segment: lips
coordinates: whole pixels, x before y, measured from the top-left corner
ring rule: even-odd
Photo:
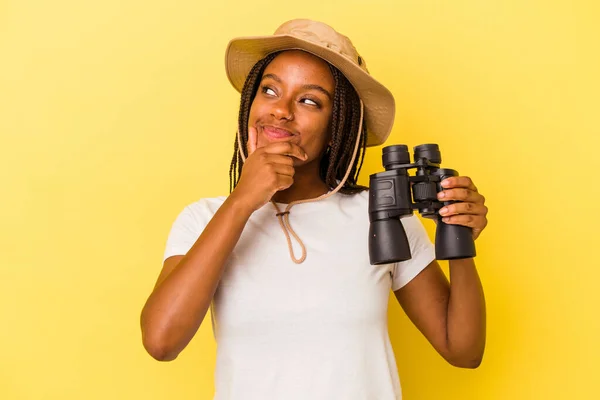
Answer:
[[[272,126],[263,126],[263,131],[266,136],[270,139],[277,140],[286,139],[295,136],[295,134],[285,129]]]

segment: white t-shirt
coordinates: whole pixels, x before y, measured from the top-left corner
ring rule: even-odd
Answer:
[[[291,210],[289,223],[306,245],[307,257],[301,265],[291,261],[286,240],[271,203],[253,213],[230,257],[214,299],[215,332],[217,344],[217,359],[215,375],[215,400],[376,400],[401,399],[401,390],[395,358],[388,334],[387,315],[390,289],[397,290],[410,281],[435,258],[434,248],[420,220],[415,215],[401,219],[410,243],[412,259],[400,263],[374,266],[370,265],[368,251],[368,191],[355,195],[335,194],[323,200],[295,205]],[[186,254],[226,198],[225,197],[203,199],[186,207],[177,218],[168,237],[164,258]],[[296,257],[300,257],[300,248],[294,243]]]

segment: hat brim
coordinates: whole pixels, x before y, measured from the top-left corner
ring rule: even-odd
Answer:
[[[352,61],[337,52],[290,35],[276,35],[274,36],[261,36],[237,38],[230,41],[226,50],[225,60],[227,77],[237,91],[241,92],[247,76],[254,65],[268,54],[284,50],[304,50],[325,60],[340,70],[353,86],[363,102],[368,135],[367,146],[376,146],[384,143],[392,130],[395,116],[395,100],[390,91]]]

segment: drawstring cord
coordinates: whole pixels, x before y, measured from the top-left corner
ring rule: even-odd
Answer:
[[[314,199],[309,199],[294,201],[288,204],[283,212],[280,209],[274,200],[270,200],[276,211],[276,215],[286,238],[291,259],[295,264],[301,264],[306,258],[307,254],[305,245],[300,238],[295,232],[291,226],[289,219],[290,211],[294,205],[322,200],[338,192],[343,186],[347,180],[357,155],[361,141],[361,137],[364,112],[364,108],[362,100],[360,100],[360,115],[359,126],[357,134],[356,142],[353,154],[344,177],[335,189]],[[291,240],[290,233],[299,245],[301,249],[301,257],[296,259]],[[240,154],[244,162],[246,159],[241,144],[240,130],[238,128],[238,145]]]

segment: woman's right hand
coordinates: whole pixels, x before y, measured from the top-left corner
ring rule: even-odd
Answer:
[[[248,157],[244,164],[240,180],[231,195],[244,204],[250,212],[254,212],[269,202],[276,192],[289,188],[294,183],[293,178],[295,171],[293,157],[303,161],[307,160],[307,155],[298,145],[288,142],[278,142],[272,143],[257,149],[257,142],[258,136],[256,128],[249,126],[248,139]]]

